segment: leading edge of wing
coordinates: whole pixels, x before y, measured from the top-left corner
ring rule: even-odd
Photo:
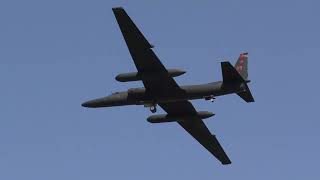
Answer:
[[[119,26],[128,48],[131,56],[137,69],[139,74],[146,89],[151,93],[156,96],[167,96],[168,92],[175,94],[180,93],[180,89],[179,85],[175,82],[173,78],[169,76],[167,70],[156,55],[151,48],[153,47],[146,39],[128,15],[123,8],[112,8],[113,11]]]
[[[209,130],[201,119],[195,116],[193,116],[193,117],[187,120],[178,122],[180,126],[181,126],[195,139],[213,155],[224,165],[231,164],[231,162],[229,158],[223,149],[215,135],[211,134]],[[159,106],[161,106],[168,114],[179,115],[186,115],[186,114],[191,116],[197,113],[193,105],[188,101],[178,101],[180,102],[160,103],[159,102]]]
[[[121,7],[115,7],[117,8],[112,8],[112,10],[114,14],[119,25],[121,31],[128,46],[129,47],[134,47],[134,45],[141,47],[144,49],[152,48],[153,47],[147,40],[134,23],[123,8]]]
[[[131,56],[139,73],[152,72],[158,72],[167,73],[167,71],[163,64],[160,61],[151,48],[153,47],[147,40],[134,23],[123,8],[114,8],[112,9],[121,31],[124,39],[126,43]]]

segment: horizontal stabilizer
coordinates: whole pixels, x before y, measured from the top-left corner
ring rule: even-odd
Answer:
[[[243,84],[245,85],[245,91],[238,93],[236,94],[238,95],[245,101],[249,103],[250,102],[254,102],[254,99],[251,93],[249,88],[248,88],[247,84]]]

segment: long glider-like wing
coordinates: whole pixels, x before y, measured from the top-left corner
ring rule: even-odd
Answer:
[[[185,117],[186,115],[190,115],[191,118],[182,121],[178,121],[179,124],[190,134],[204,147],[218,159],[223,165],[230,164],[232,163],[224,151],[222,147],[218,141],[215,135],[211,134],[210,132],[202,120],[196,116],[197,113],[195,109],[192,104],[188,101],[177,101],[179,102],[161,103],[159,104],[168,114],[173,115],[180,115]]]
[[[123,8],[112,8],[131,55],[139,74],[142,78],[143,83],[148,92],[149,92],[154,96],[166,96],[174,94],[178,96],[183,94],[183,92],[173,78],[169,76],[167,70],[152,50],[153,46],[149,43],[124,10]],[[178,101],[180,102],[158,103],[168,114],[175,115],[190,115],[191,118],[185,121],[178,122],[181,126],[197,140],[201,144],[218,159],[220,160],[222,164],[230,164],[231,162],[214,135],[212,135],[201,119],[193,115],[197,113],[193,105],[188,101]]]
[[[173,78],[169,76],[167,70],[152,50],[153,46],[149,43],[131,19],[127,14],[124,9],[120,7],[121,8],[113,8],[113,11],[122,33],[130,53],[140,76],[142,77],[142,81],[147,91],[151,93],[155,96],[164,96],[169,94],[167,93],[178,93],[181,91],[180,88]]]

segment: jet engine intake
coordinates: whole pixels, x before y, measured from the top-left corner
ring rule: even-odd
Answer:
[[[158,123],[171,122],[184,121],[189,119],[196,118],[205,119],[213,116],[214,114],[214,113],[206,111],[201,111],[197,112],[197,115],[187,115],[189,114],[183,115],[178,115],[162,114],[149,116],[147,119],[148,122],[153,123]]]
[[[115,79],[120,82],[124,82],[137,81],[142,80],[141,75],[137,72],[132,72],[128,73],[123,73],[116,76]],[[176,77],[186,73],[187,72],[179,69],[169,69],[167,70],[170,77]],[[146,72],[145,71],[144,76],[147,76],[151,78],[155,77],[159,74],[156,72]]]

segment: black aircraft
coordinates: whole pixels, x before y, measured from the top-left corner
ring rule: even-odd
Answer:
[[[148,42],[122,7],[113,8],[114,14],[119,25],[130,53],[137,69],[137,72],[126,73],[117,75],[115,79],[120,82],[139,81],[143,82],[145,88],[133,88],[126,91],[114,93],[108,96],[88,101],[81,106],[93,108],[130,105],[142,105],[149,108],[152,113],[156,113],[156,106],[159,105],[168,114],[158,115],[153,115],[147,118],[147,121],[151,123],[176,122],[181,126],[189,133],[224,165],[232,163],[215,136],[211,133],[201,119],[209,118],[215,114],[205,111],[197,111],[189,100],[198,99],[213,100],[218,96],[235,93],[247,102],[255,102],[247,85],[249,81],[247,72],[248,68],[248,53],[242,53],[234,67],[228,62],[222,62],[221,64],[223,81],[197,85],[179,86],[172,77],[180,76],[186,72],[178,69],[166,69],[152,50],[153,45]]]

